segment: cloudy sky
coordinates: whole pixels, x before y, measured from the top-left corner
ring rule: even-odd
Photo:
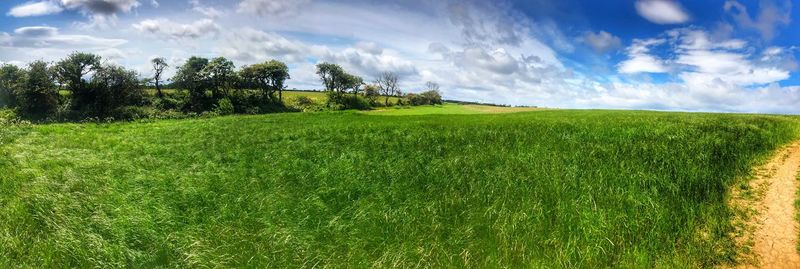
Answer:
[[[75,50],[98,53],[108,61],[136,69],[143,77],[151,74],[147,61],[155,56],[166,57],[174,67],[192,55],[228,57],[240,66],[270,59],[284,60],[291,68],[290,88],[321,89],[313,65],[323,61],[336,63],[370,80],[380,71],[395,71],[401,75],[404,91],[420,91],[426,81],[438,81],[446,98],[507,104],[570,108],[604,108],[740,112],[800,113],[800,77],[797,59],[800,48],[800,24],[794,21],[799,9],[789,0],[715,0],[693,1],[649,0],[517,0],[216,0],[0,0],[0,62],[21,65],[36,59],[53,61]]]

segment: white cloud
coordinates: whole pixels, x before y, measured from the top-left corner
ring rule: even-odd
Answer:
[[[49,1],[42,1],[38,2],[28,2],[14,7],[6,14],[14,17],[22,17],[39,16],[52,14],[59,13],[63,10],[59,5],[53,2]]]
[[[70,49],[81,49],[104,48],[116,47],[128,42],[126,40],[118,39],[110,39],[102,38],[86,35],[71,35],[61,34],[57,28],[44,26],[36,26],[32,27],[24,27],[16,29],[13,36],[7,33],[0,34],[0,40],[4,46],[16,48],[47,48]]]
[[[237,11],[241,13],[248,13],[266,16],[286,15],[295,13],[299,8],[311,2],[311,0],[243,0],[239,5]]]
[[[643,40],[635,39],[632,45],[627,48],[628,59],[622,62],[618,66],[618,72],[624,74],[647,73],[664,73],[669,71],[668,67],[665,65],[664,61],[649,53],[651,46],[656,46],[665,43],[665,39],[649,39]]]
[[[635,2],[635,7],[639,15],[651,22],[658,24],[678,24],[687,22],[691,18],[688,14],[677,1],[669,0],[639,0]]]
[[[212,19],[203,19],[187,24],[182,24],[174,22],[168,19],[148,19],[133,25],[136,30],[142,32],[173,39],[196,39],[204,37],[212,36],[218,33],[220,28]]]
[[[189,2],[192,7],[192,10],[210,18],[217,18],[224,14],[225,13],[213,7],[204,5],[198,0],[190,0]]]
[[[621,40],[617,37],[605,31],[601,31],[596,33],[592,32],[586,32],[582,38],[582,41],[591,47],[595,51],[599,53],[604,53],[617,48],[622,45]]]
[[[737,1],[733,0],[727,0],[724,5],[725,11],[730,13],[733,18],[741,27],[759,32],[764,39],[771,40],[775,35],[776,27],[788,25],[791,21],[791,15],[792,5],[791,1],[783,1],[781,6],[770,0],[762,0],[759,5],[760,11],[757,17],[751,18],[746,7]]]

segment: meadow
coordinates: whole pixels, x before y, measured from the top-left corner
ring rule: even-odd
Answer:
[[[445,113],[421,115],[398,109],[407,115],[354,112],[294,113],[104,124],[3,125],[0,138],[0,267],[188,267],[192,268],[221,267],[293,268],[300,267],[469,267],[595,268],[602,267],[655,268],[709,267],[732,262],[736,251],[729,236],[731,210],[725,205],[728,188],[745,179],[752,165],[797,136],[797,119],[783,116],[647,112],[638,111],[550,110],[503,114]],[[464,111],[465,107],[418,107]]]

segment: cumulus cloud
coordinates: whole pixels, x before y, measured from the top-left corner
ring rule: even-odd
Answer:
[[[650,53],[650,47],[664,44],[666,40],[662,39],[644,39],[646,40],[635,39],[632,45],[627,48],[628,59],[622,62],[618,66],[618,72],[624,74],[647,73],[665,73],[669,70],[663,61]]]
[[[61,34],[58,28],[44,26],[21,27],[15,30],[13,35],[4,32],[0,32],[0,46],[8,48],[48,48],[71,49],[95,49],[116,47],[126,43],[126,40],[101,38],[88,35],[73,35]]]
[[[293,14],[301,7],[311,2],[311,0],[243,0],[239,5],[237,11],[241,13],[247,13],[256,14],[264,16],[275,16]]]
[[[639,0],[635,2],[635,7],[639,15],[651,22],[658,24],[679,24],[689,21],[690,17],[681,5],[677,1],[669,0]]]
[[[198,0],[190,0],[189,2],[192,7],[192,10],[210,18],[216,18],[220,17],[223,13],[223,12],[213,7],[204,5]]]
[[[769,0],[762,0],[759,5],[760,11],[756,17],[751,17],[746,7],[737,1],[733,0],[729,0],[724,3],[724,8],[726,12],[730,13],[733,18],[736,22],[741,27],[759,32],[764,39],[771,40],[775,35],[776,27],[788,25],[791,21],[791,15],[792,5],[791,1],[783,1],[781,5]]]
[[[6,14],[14,17],[22,17],[39,16],[59,13],[64,9],[56,3],[49,1],[41,1],[39,2],[28,2],[14,7]]]
[[[217,34],[219,31],[219,27],[212,19],[203,19],[187,24],[176,23],[168,19],[148,19],[133,25],[133,27],[138,31],[172,39],[196,39],[211,36]]]
[[[619,48],[622,44],[621,40],[617,37],[605,31],[601,31],[596,33],[592,32],[588,32],[583,35],[582,41],[588,45],[596,52],[600,53],[604,53],[614,49]]]
[[[249,28],[245,28],[226,33],[222,43],[218,46],[217,51],[224,56],[232,58],[245,63],[252,63],[272,59],[279,59],[294,64],[307,64],[312,59],[339,64],[358,75],[370,77],[382,71],[394,71],[406,76],[413,76],[418,72],[412,63],[386,51],[375,42],[358,42],[352,46],[334,49],[323,45],[309,44],[295,40],[288,39],[276,33],[262,31]]]

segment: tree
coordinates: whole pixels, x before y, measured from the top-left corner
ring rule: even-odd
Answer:
[[[341,84],[343,80],[346,73],[340,66],[332,63],[323,62],[317,65],[317,73],[320,77],[326,90],[330,92],[337,92],[337,93],[343,89]]]
[[[92,107],[92,112],[98,116],[110,116],[114,110],[125,106],[134,105],[142,99],[141,85],[136,72],[116,65],[106,65],[96,71],[90,84],[89,84],[93,98]]]
[[[373,84],[368,84],[364,86],[364,95],[372,105],[377,105],[377,99],[380,95],[380,89],[377,85]]]
[[[20,90],[22,84],[25,77],[25,71],[17,66],[9,64],[3,64],[0,68],[0,107],[15,107],[17,103],[16,93]]]
[[[20,110],[24,114],[30,116],[43,116],[51,113],[55,111],[58,105],[59,97],[54,80],[54,75],[46,62],[39,60],[29,64],[21,86],[15,95],[16,95]]]
[[[442,97],[437,87],[437,90],[429,90],[424,92],[420,94],[424,99],[426,104],[434,105],[443,103]]]
[[[153,80],[156,88],[158,97],[163,98],[164,96],[162,92],[160,83],[162,80],[163,73],[169,66],[166,61],[166,59],[162,57],[158,57],[151,60],[153,67],[154,72],[154,76]]]
[[[212,86],[212,97],[215,99],[219,99],[228,96],[228,89],[230,89],[235,77],[235,66],[233,62],[223,57],[218,57],[211,60],[203,69],[203,74],[208,80]]]
[[[430,81],[429,80],[426,84],[426,87],[427,91],[433,91],[438,92],[440,88],[440,85],[437,83]]]
[[[363,78],[353,75],[349,74],[345,74],[342,78],[342,80],[341,84],[343,89],[346,90],[350,90],[354,95],[358,95],[362,85],[363,86],[364,85]]]
[[[275,92],[277,91],[279,95],[278,101],[282,101],[282,92],[285,87],[285,81],[290,78],[288,67],[282,62],[275,60],[271,60],[266,62],[243,67],[240,74],[246,85],[259,88],[264,96],[272,99]]]
[[[94,54],[78,52],[73,52],[65,58],[56,63],[54,67],[56,79],[61,85],[71,92],[72,104],[76,108],[81,109],[87,105],[88,101],[91,97],[88,92],[87,82],[84,78],[101,67],[101,57]]]
[[[193,56],[186,61],[182,66],[178,67],[176,74],[173,78],[173,82],[179,87],[184,88],[189,92],[190,101],[189,105],[196,110],[202,110],[208,108],[201,104],[206,98],[206,93],[208,86],[208,84],[203,75],[203,71],[209,62],[207,58],[195,57]]]
[[[400,92],[398,84],[399,77],[396,73],[387,71],[379,74],[378,78],[375,83],[378,85],[381,94],[385,96],[385,105],[387,106],[389,105],[388,101],[390,96],[396,95],[400,95]]]

